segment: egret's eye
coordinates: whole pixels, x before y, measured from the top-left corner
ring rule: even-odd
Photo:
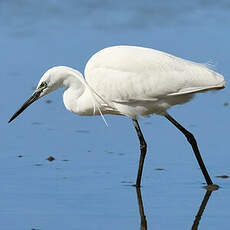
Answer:
[[[38,88],[46,88],[47,87],[47,83],[46,82],[42,82]]]

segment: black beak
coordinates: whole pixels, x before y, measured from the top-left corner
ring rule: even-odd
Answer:
[[[38,99],[42,91],[43,90],[38,90],[40,91],[35,91],[29,99],[15,112],[8,122],[9,123],[13,120],[20,114],[30,105]]]

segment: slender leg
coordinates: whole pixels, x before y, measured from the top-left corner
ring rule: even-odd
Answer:
[[[192,133],[191,133],[187,130],[181,125],[172,117],[168,114],[164,116],[174,125],[184,134],[188,141],[191,145],[193,149],[194,153],[200,167],[203,174],[208,185],[212,185],[213,183],[209,175],[204,163],[200,154],[196,140],[193,135]]]
[[[147,145],[144,138],[141,130],[137,120],[135,119],[133,119],[134,126],[136,130],[137,134],[139,138],[140,144],[140,150],[141,152],[139,162],[138,175],[137,173],[136,185],[134,186],[139,187],[140,187],[141,180],[143,168],[144,162],[145,157],[147,149]]]

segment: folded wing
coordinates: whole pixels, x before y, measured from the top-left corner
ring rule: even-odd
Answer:
[[[130,103],[133,101],[156,101],[164,97],[194,93],[200,91],[223,88],[225,83],[224,78],[219,74],[209,69],[204,65],[185,60],[163,52],[148,48],[125,46],[115,46],[104,49],[93,55],[86,65],[85,76],[88,83],[101,97],[111,102],[126,103]]]

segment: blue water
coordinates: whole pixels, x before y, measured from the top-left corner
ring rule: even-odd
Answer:
[[[0,161],[0,228],[6,230],[16,229],[63,230],[140,229],[141,220],[139,212],[136,190],[132,185],[135,181],[139,156],[138,140],[131,121],[127,118],[109,115],[105,116],[110,127],[106,127],[100,117],[79,117],[66,111],[63,104],[60,90],[36,102],[11,124],[6,123],[20,105],[31,95],[41,76],[47,69],[55,65],[67,65],[82,71],[89,57],[97,51],[108,46],[122,44],[146,46],[164,51],[198,62],[211,64],[215,70],[224,75],[227,82],[226,89],[197,95],[195,99],[186,105],[173,107],[169,112],[196,136],[205,162],[213,179],[221,188],[211,194],[199,224],[199,229],[229,229],[230,180],[217,177],[223,175],[230,175],[229,134],[229,92],[228,87],[229,77],[230,1],[195,0],[190,2],[181,0],[173,1],[107,1],[97,0],[59,1],[49,0],[44,2],[21,0],[19,1],[0,1],[0,41],[1,47],[0,58],[1,62],[0,119],[1,134],[0,143],[1,148]],[[204,181],[190,147],[183,136],[163,117],[153,116],[139,121],[149,147],[145,164],[141,192],[148,229],[191,229],[206,190],[202,188]],[[45,159],[51,155],[56,159],[50,162]]]

